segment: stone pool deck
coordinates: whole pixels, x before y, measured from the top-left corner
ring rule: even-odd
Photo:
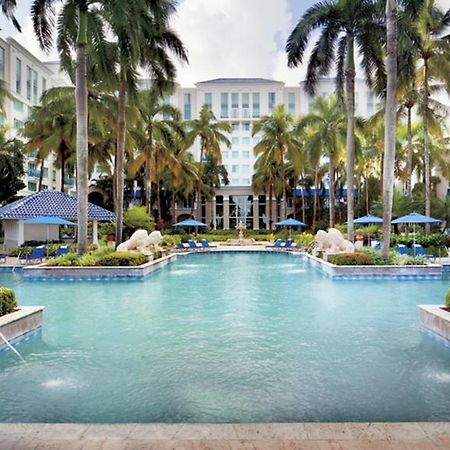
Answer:
[[[230,449],[338,450],[342,449],[357,450],[442,450],[450,448],[450,423],[415,422],[411,423],[305,423],[231,424],[43,424],[0,423],[0,450],[70,450],[74,449],[107,450],[181,449],[186,450],[202,449],[221,450]]]

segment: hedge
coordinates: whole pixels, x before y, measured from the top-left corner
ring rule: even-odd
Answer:
[[[146,263],[146,258],[142,253],[132,252],[114,252],[108,249],[86,253],[80,257],[75,254],[69,254],[50,260],[46,263],[49,266],[65,267],[78,266],[86,267],[101,266],[137,266]]]
[[[98,265],[103,266],[136,266],[144,264],[146,261],[146,257],[142,253],[124,252],[113,252],[115,253],[110,253],[104,256],[98,261]]]
[[[333,255],[330,261],[332,264],[339,265],[370,265],[369,258],[367,254],[361,253],[343,253],[339,254]]]
[[[11,289],[4,287],[0,287],[0,316],[8,314],[13,312],[17,307],[17,303],[14,291]]]

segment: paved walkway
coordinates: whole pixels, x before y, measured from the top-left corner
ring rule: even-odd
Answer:
[[[173,449],[192,450],[197,449],[208,450],[254,449],[313,450],[446,450],[450,449],[450,423],[294,423],[290,424],[115,424],[108,425],[90,424],[0,424],[0,450],[80,450],[140,450],[149,449],[162,450]]]

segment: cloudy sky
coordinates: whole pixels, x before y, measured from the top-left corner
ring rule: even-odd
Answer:
[[[185,86],[189,86],[199,81],[219,77],[267,77],[283,81],[289,84],[297,84],[304,76],[304,68],[288,69],[284,49],[285,42],[291,30],[302,14],[316,0],[181,0],[173,26],[187,47],[189,54],[189,65],[180,66],[178,72],[178,82]],[[11,35],[30,51],[43,60],[57,59],[57,55],[54,51],[48,56],[41,52],[34,36],[29,16],[30,0],[19,0],[16,14],[24,30],[20,35],[1,17],[0,22],[0,36],[5,37]],[[450,8],[450,0],[439,0],[439,4],[446,9]]]

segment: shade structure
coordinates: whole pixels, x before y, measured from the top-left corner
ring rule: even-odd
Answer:
[[[300,227],[304,227],[308,226],[306,224],[302,222],[292,218],[288,218],[288,219],[283,220],[275,223],[276,226],[281,226]]]
[[[441,220],[433,218],[429,216],[422,215],[415,212],[412,212],[408,214],[400,217],[392,221],[392,224],[413,224],[413,248],[415,252],[415,239],[416,233],[415,224],[427,224],[440,223]]]
[[[369,214],[368,215],[358,218],[354,220],[354,224],[366,225],[373,224],[382,224],[383,220],[382,218]]]
[[[179,222],[173,225],[175,227],[206,227],[206,224],[203,223],[195,220],[193,219],[186,219],[186,220]]]
[[[63,225],[76,226],[77,224],[55,216],[38,216],[33,218],[21,221],[22,223],[27,224],[35,224],[56,225]]]
[[[426,224],[439,223],[442,221],[441,220],[433,218],[429,216],[422,215],[415,212],[412,212],[408,214],[400,217],[392,221],[392,224]]]

